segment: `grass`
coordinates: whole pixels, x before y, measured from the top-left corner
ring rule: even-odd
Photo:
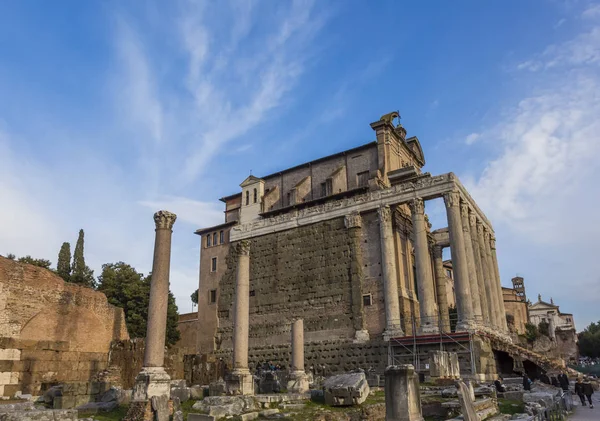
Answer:
[[[120,421],[126,416],[128,408],[127,406],[120,406],[113,411],[107,412],[100,412],[94,415],[85,415],[79,418],[86,418],[91,417],[99,421]]]
[[[498,403],[499,409],[502,414],[507,414],[511,415],[517,413],[524,413],[524,404],[522,401],[499,398]]]

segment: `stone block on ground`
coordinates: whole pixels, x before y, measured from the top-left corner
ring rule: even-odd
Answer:
[[[215,416],[203,414],[196,414],[190,413],[189,415],[188,413],[187,421],[216,421],[217,419]]]
[[[160,396],[152,396],[151,400],[152,406],[155,416],[156,421],[169,421],[169,407],[168,398],[165,394]]]
[[[197,402],[193,405],[193,409],[207,413],[218,418],[229,416],[234,416],[260,409],[260,407],[254,398],[245,396],[237,395],[239,396],[215,396],[207,397],[202,400]]]
[[[363,403],[369,395],[370,391],[364,372],[357,372],[338,375],[330,377],[323,382],[323,387],[325,403],[332,406],[340,406],[357,405]]]
[[[204,398],[205,397],[204,393],[205,387],[197,385],[196,385],[189,387],[190,393],[190,399],[199,400]]]
[[[258,418],[259,417],[259,413],[257,412],[250,412],[252,413],[241,414],[240,419],[241,417],[241,421],[250,421]]]
[[[280,382],[273,372],[269,371],[265,372],[259,381],[259,393],[266,394],[277,393],[281,393],[281,384]]]
[[[217,381],[210,383],[209,388],[209,396],[222,396],[226,394],[226,385],[224,380],[222,379],[218,379]]]
[[[76,408],[80,415],[91,414],[96,414],[100,412],[110,412],[118,407],[117,401],[111,401],[109,402],[90,402],[80,406]]]
[[[170,393],[171,398],[177,397],[180,401],[181,402],[185,402],[189,400],[191,396],[191,393],[190,388],[186,387],[172,387]]]
[[[457,385],[459,391],[458,396],[462,411],[464,421],[479,421],[479,418],[475,409],[469,388],[464,382],[458,380]]]
[[[78,414],[77,410],[70,409],[68,410],[62,410],[46,409],[44,410],[30,410],[26,411],[18,410],[13,412],[1,413],[0,418],[3,421],[78,421]]]
[[[555,394],[547,392],[531,392],[529,393],[523,393],[523,402],[528,403],[537,403],[547,408],[553,406]]]
[[[268,417],[279,413],[279,409],[275,409],[277,408],[273,409],[269,409],[263,410],[259,412],[259,417]]]

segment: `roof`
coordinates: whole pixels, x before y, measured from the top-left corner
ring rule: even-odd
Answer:
[[[226,196],[225,196],[219,199],[220,201],[225,202],[226,202],[237,197],[241,197],[242,196],[242,192],[241,192]]]
[[[206,233],[228,227],[234,225],[238,223],[238,221],[231,221],[229,222],[228,222],[210,227],[202,228],[195,231],[194,233],[198,235],[202,235]]]

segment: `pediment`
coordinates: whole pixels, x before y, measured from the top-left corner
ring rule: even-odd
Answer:
[[[422,166],[426,165],[425,164],[424,152],[423,151],[419,141],[417,137],[415,136],[414,136],[406,140],[406,143],[413,153],[421,165]]]
[[[246,187],[246,186],[254,184],[258,182],[263,182],[263,180],[259,178],[252,175],[251,175],[245,179],[240,185],[240,187]]]

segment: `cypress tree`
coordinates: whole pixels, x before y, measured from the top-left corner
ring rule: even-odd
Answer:
[[[70,281],[71,269],[71,261],[70,242],[64,242],[61,247],[58,257],[57,268],[57,272],[60,277],[64,280],[68,282]]]
[[[95,287],[95,281],[93,277],[93,271],[85,264],[84,251],[84,233],[83,229],[80,229],[78,239],[74,250],[71,277],[71,282],[90,287]]]

